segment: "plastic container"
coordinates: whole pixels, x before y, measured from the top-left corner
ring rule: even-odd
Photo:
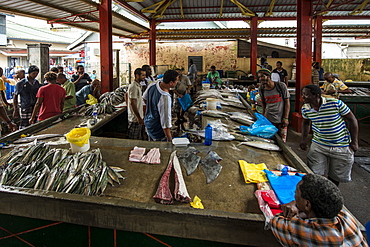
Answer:
[[[209,90],[210,88],[210,84],[208,83],[202,83],[202,89],[205,90]]]
[[[89,150],[90,146],[89,140],[91,133],[90,129],[85,127],[83,128],[77,128],[73,129],[68,133],[66,134],[66,138],[69,143],[70,143],[72,151],[72,153],[81,152],[85,152]]]
[[[210,124],[208,124],[205,129],[205,140],[204,145],[208,145],[208,146],[212,145],[212,128]]]
[[[90,147],[89,139],[88,139],[86,144],[85,144],[81,147],[76,145],[72,143],[70,143],[70,145],[72,153],[82,152],[81,153],[88,151]]]
[[[207,105],[207,110],[216,110],[217,106],[217,102],[220,100],[212,98],[208,98],[206,99]]]
[[[183,137],[179,138],[174,138],[172,139],[172,143],[177,147],[186,147],[189,143],[190,145],[190,141],[187,138]]]

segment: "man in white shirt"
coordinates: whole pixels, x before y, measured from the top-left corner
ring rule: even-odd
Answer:
[[[143,116],[142,90],[140,83],[146,77],[146,72],[140,68],[137,68],[134,73],[135,79],[129,86],[127,93],[128,99],[127,105],[128,113],[128,128],[127,137],[130,139],[142,139],[142,132],[144,123]]]

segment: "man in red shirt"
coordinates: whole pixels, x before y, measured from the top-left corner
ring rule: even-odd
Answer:
[[[40,111],[38,118],[38,121],[41,121],[51,117],[62,113],[64,105],[64,101],[66,93],[64,89],[59,85],[56,84],[57,74],[53,72],[49,72],[45,74],[44,78],[48,83],[48,85],[41,87],[38,92],[36,96],[37,100],[35,107],[30,118],[29,123],[32,124],[35,122],[35,118],[38,112]]]

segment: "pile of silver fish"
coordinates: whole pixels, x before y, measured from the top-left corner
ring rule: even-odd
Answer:
[[[99,101],[102,103],[116,105],[121,103],[125,101],[125,100],[124,96],[127,91],[127,88],[125,87],[119,87],[121,88],[117,88],[114,92],[107,92],[103,94],[99,97]]]
[[[0,159],[0,185],[28,188],[68,193],[86,195],[99,195],[103,194],[108,184],[114,185],[115,183],[120,184],[120,179],[125,179],[119,172],[126,171],[118,167],[110,167],[103,161],[100,149],[95,149],[85,153],[77,153],[72,155],[68,155],[69,149],[63,149],[51,148],[41,141],[35,145],[30,146],[24,149],[20,148],[16,148]]]
[[[92,105],[87,108],[85,112],[85,116],[93,116],[94,110],[96,110],[98,115],[103,114],[110,114],[117,110],[116,109],[112,104],[108,103],[97,103],[93,105]]]

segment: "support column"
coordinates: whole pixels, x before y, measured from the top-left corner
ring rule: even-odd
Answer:
[[[298,132],[301,132],[302,117],[300,111],[303,102],[301,96],[301,89],[305,86],[311,84],[311,77],[312,45],[312,16],[311,18],[312,1],[308,0],[297,0],[297,47],[296,76],[295,107],[295,111],[293,114],[291,124]]]
[[[322,17],[320,14],[318,17],[317,15],[315,19],[314,32],[314,55],[313,60],[320,63],[321,66],[322,58]]]
[[[257,69],[256,67],[257,63],[257,48],[258,50],[257,41],[257,37],[258,21],[257,23],[258,17],[253,17],[251,18],[250,27],[250,33],[251,33],[250,37],[251,41],[250,52],[250,71],[252,75],[256,78],[257,74],[256,75]]]
[[[101,71],[102,93],[110,91],[113,91],[113,62],[112,39],[112,10],[111,6],[112,4],[112,0],[101,0],[101,3],[99,7],[99,13],[100,19],[99,17],[100,37],[100,53]]]
[[[150,25],[150,38],[149,42],[150,60],[149,62],[151,66],[155,66],[156,64],[156,20],[151,20]]]
[[[37,79],[42,83],[44,80],[44,75],[50,70],[49,61],[49,48],[52,44],[43,44],[39,43],[41,44],[27,44],[27,58],[30,65],[36,65],[40,70],[39,75],[38,73]]]

